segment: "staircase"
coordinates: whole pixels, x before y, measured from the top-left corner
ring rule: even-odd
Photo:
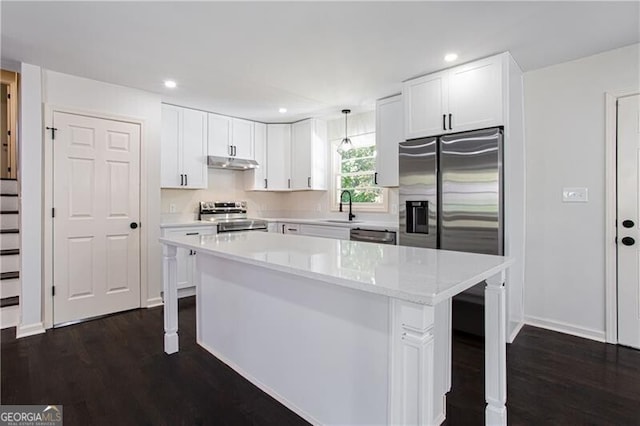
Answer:
[[[20,268],[19,203],[17,179],[0,179],[0,306],[0,328],[14,327],[18,324],[19,310],[20,284],[19,272]]]

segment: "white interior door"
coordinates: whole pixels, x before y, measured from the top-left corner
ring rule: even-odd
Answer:
[[[54,145],[54,179],[53,200],[55,211],[53,222],[54,325],[140,307],[140,227],[133,229],[130,224],[139,223],[140,153],[140,126],[135,124],[65,113],[54,112],[53,124],[57,129]]]
[[[640,348],[640,234],[639,230],[640,214],[639,197],[638,193],[640,189],[640,171],[639,167],[640,157],[640,95],[618,99],[618,114],[617,127],[618,131],[617,152],[618,169],[617,173],[618,191],[617,198],[618,202],[617,211],[618,269],[618,339],[620,344]]]

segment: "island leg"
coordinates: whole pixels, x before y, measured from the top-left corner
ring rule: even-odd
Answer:
[[[176,246],[163,244],[163,283],[164,313],[164,347],[165,353],[170,354],[178,352],[179,348],[179,340],[177,332],[178,328],[178,308],[177,285],[177,262],[176,258],[177,250]]]
[[[436,376],[434,370],[435,359],[434,330],[434,307],[422,305],[395,299],[390,299],[390,342],[389,399],[389,424],[436,425],[444,421],[444,407],[439,407],[436,413],[435,400],[442,401],[443,395],[442,386],[435,386]]]
[[[506,308],[505,301],[505,273],[503,271],[486,280],[487,285],[485,289],[485,395],[487,404],[485,413],[486,425],[507,425],[506,396],[506,324],[505,312]]]

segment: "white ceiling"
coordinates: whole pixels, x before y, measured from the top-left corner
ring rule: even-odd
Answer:
[[[371,109],[376,99],[400,92],[402,80],[451,66],[443,61],[444,53],[457,51],[460,63],[508,50],[525,71],[586,56],[640,41],[639,2],[198,2],[17,2],[1,1],[1,58],[35,64],[53,70],[160,93],[165,101],[267,122],[290,121],[314,115],[333,115],[346,106],[356,110]],[[161,83],[168,78],[176,79],[178,88],[171,91]],[[288,108],[288,114],[277,113],[280,106]]]

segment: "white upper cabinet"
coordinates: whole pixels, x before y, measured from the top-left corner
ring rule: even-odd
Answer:
[[[267,124],[267,189],[277,191],[286,191],[291,189],[291,124]]]
[[[163,104],[162,109],[161,162],[161,188],[187,188],[191,189],[206,188],[208,183],[207,164],[207,118],[205,112]]]
[[[232,118],[232,133],[231,144],[233,157],[243,159],[254,159],[254,122],[235,118]]]
[[[232,132],[232,118],[230,117],[209,113],[208,116],[208,154],[211,156],[228,157],[232,156],[231,140]]]
[[[452,69],[449,74],[449,111],[452,120],[449,131],[457,132],[491,127],[504,124],[503,115],[503,100],[502,77],[503,57],[499,56],[478,61]]]
[[[221,157],[237,158],[242,159],[254,159],[254,123],[251,121],[229,117],[217,114],[209,113],[208,116],[209,128],[208,149],[209,155]]]
[[[254,157],[258,164],[258,168],[245,171],[244,173],[245,185],[245,190],[250,191],[262,191],[267,190],[267,171],[268,167],[267,156],[267,126],[266,124],[255,122],[254,125]]]
[[[404,141],[403,124],[403,112],[402,95],[397,95],[386,99],[378,100],[376,104],[376,172],[374,181],[378,186],[387,187],[393,187],[398,186],[399,169],[398,162],[399,153],[398,148],[399,143]]]
[[[440,134],[446,132],[446,123],[444,119],[448,109],[447,87],[448,79],[448,72],[442,72],[422,77],[408,81],[403,84],[403,94],[406,114],[404,119],[405,121],[405,140],[412,139],[430,135]]]
[[[291,161],[291,190],[326,190],[327,186],[327,125],[325,121],[314,119],[306,119],[292,124]]]
[[[502,76],[507,57],[501,54],[444,71],[410,80],[403,84],[405,123],[404,135],[406,140],[448,133],[452,133],[496,126],[504,124],[503,101],[504,83]]]

